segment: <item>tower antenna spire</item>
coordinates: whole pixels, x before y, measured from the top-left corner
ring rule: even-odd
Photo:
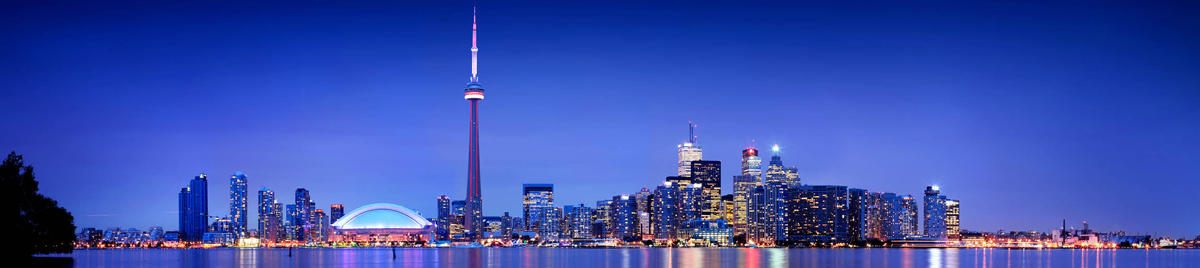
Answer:
[[[473,12],[472,35],[472,45],[471,49],[472,55],[472,70],[471,82],[478,82],[477,71],[477,53],[478,49],[476,45],[477,37],[476,33],[477,29],[476,9],[477,8],[473,7]]]

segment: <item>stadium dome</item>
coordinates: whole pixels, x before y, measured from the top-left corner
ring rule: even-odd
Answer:
[[[402,206],[385,203],[377,203],[364,206],[356,209],[348,213],[331,225],[335,228],[341,230],[358,229],[423,229],[433,224],[417,213]]]

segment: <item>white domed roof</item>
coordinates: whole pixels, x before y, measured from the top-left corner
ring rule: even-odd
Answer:
[[[351,229],[420,229],[432,226],[432,223],[427,220],[417,213],[402,206],[385,203],[377,203],[360,207],[348,213],[331,225],[335,228],[340,230]]]

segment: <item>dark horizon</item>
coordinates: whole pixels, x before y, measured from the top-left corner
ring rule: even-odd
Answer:
[[[784,165],[797,167],[804,184],[837,185],[918,196],[927,185],[940,185],[943,194],[962,201],[964,230],[1053,230],[1066,218],[1069,227],[1146,233],[1190,238],[1200,233],[1193,207],[1199,203],[1200,119],[1200,16],[1194,3],[1091,4],[1087,6],[1037,3],[902,5],[653,3],[478,3],[479,8],[479,79],[489,94],[480,104],[480,167],[484,216],[519,215],[522,183],[554,183],[556,205],[585,204],[655,186],[676,172],[676,146],[687,137],[686,123],[695,121],[706,159],[723,162],[722,194],[730,193],[743,147],[781,145]],[[257,218],[257,189],[268,186],[285,205],[297,188],[307,188],[320,209],[343,203],[350,210],[370,203],[394,203],[436,217],[435,198],[443,194],[460,201],[466,195],[468,104],[461,96],[470,76],[470,3],[309,5],[150,3],[9,3],[0,10],[0,35],[5,36],[0,82],[6,97],[0,119],[14,127],[0,133],[6,151],[15,151],[35,168],[42,192],[73,213],[79,228],[177,226],[177,194],[197,173],[209,174],[210,215],[228,214],[228,177],[236,171],[246,173],[251,197],[250,222]]]

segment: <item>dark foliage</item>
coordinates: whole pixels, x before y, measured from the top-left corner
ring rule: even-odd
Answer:
[[[69,253],[73,250],[74,230],[73,216],[55,201],[38,193],[38,184],[34,176],[33,167],[24,165],[22,157],[12,151],[0,166],[0,206],[4,210],[0,223],[7,230],[12,230],[6,242],[8,249],[1,254],[14,257],[26,257],[36,254]]]

